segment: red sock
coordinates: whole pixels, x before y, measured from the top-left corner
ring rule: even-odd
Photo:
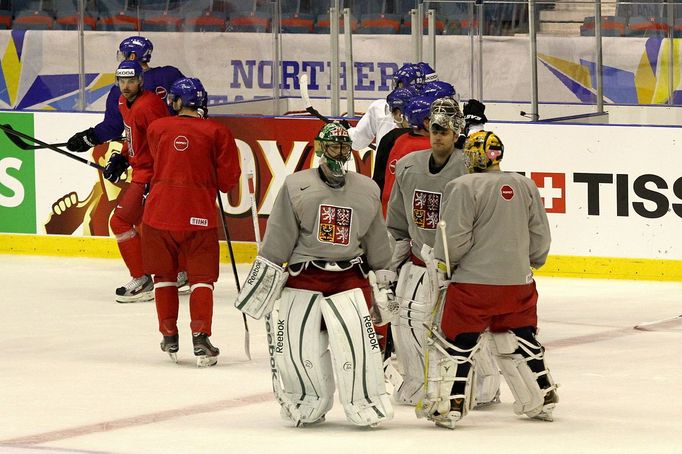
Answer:
[[[213,292],[212,287],[197,286],[192,289],[190,296],[190,301],[191,329],[192,333],[204,333],[210,336],[211,331],[213,308]],[[210,284],[198,284],[201,285],[212,285]]]

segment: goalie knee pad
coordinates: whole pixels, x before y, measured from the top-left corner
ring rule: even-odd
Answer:
[[[282,407],[282,416],[295,422],[305,424],[317,422],[330,410],[333,404],[334,381],[328,342],[326,333],[321,333],[320,293],[285,288],[282,292],[279,307],[272,322],[275,365],[282,381],[282,395],[277,397]]]
[[[476,340],[462,337],[467,335],[461,335],[451,344],[437,332],[433,332],[426,340],[425,369],[426,374],[425,378],[426,388],[425,397],[417,404],[416,411],[417,417],[425,417],[440,426],[454,429],[456,423],[467,414],[472,400],[473,362],[472,358],[478,347]]]
[[[281,292],[288,278],[288,274],[284,271],[282,267],[269,261],[261,256],[257,256],[252,266],[244,285],[239,294],[235,303],[236,308],[246,314],[256,319],[260,319],[265,314],[271,312],[275,301],[279,298]]]
[[[393,410],[386,392],[382,363],[382,355],[363,293],[360,289],[353,289],[322,298],[321,311],[328,330],[330,348],[332,353],[332,364],[337,376],[339,396],[348,420],[355,424],[363,426],[373,426],[389,420],[393,417]]]
[[[414,405],[423,398],[424,366],[424,342],[426,330],[424,323],[431,323],[433,304],[431,294],[432,290],[426,275],[426,268],[408,262],[402,267],[396,290],[396,298],[399,304],[398,321],[391,326],[395,329],[396,356],[403,373],[403,382],[394,395],[395,400],[400,403]]]
[[[535,339],[534,330],[528,329],[526,330],[517,330],[521,337],[510,331],[503,333],[493,333],[491,347],[496,356],[503,375],[515,399],[514,408],[515,414],[524,414],[532,418],[551,420],[551,412],[558,401],[555,384],[548,370],[544,364],[544,349]],[[541,389],[539,381],[547,386]]]

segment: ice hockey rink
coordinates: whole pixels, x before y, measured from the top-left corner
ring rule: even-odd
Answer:
[[[160,349],[153,303],[118,304],[112,299],[113,289],[128,279],[119,260],[41,257],[5,255],[1,256],[0,371],[0,453],[283,453],[304,452],[343,453],[443,453],[447,452],[550,453],[666,453],[681,452],[680,419],[682,412],[682,322],[653,325],[651,332],[632,329],[635,324],[669,318],[682,313],[682,283],[538,277],[540,339],[547,348],[546,361],[559,385],[560,400],[552,423],[530,420],[513,414],[511,392],[502,384],[502,403],[489,409],[472,411],[453,432],[416,418],[412,407],[396,407],[394,421],[373,429],[355,427],[346,421],[338,402],[321,425],[296,429],[279,417],[279,408],[272,395],[263,321],[249,320],[252,360],[245,359],[243,319],[232,305],[236,290],[229,264],[221,265],[221,279],[216,288],[212,342],[222,350],[217,367],[197,369],[190,346],[187,296],[181,297],[179,364],[173,364]],[[246,275],[247,265],[240,265],[240,272]]]

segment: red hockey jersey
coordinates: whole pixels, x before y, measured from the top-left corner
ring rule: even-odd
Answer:
[[[169,115],[168,108],[162,99],[153,92],[143,90],[137,98],[130,105],[122,94],[119,99],[119,109],[123,118],[126,141],[122,150],[122,154],[127,157],[129,163],[133,169],[133,176],[132,181],[138,183],[146,183],[150,181],[152,174],[152,162],[149,152],[147,136],[147,129],[154,120]]]
[[[429,135],[423,136],[410,133],[402,135],[396,139],[395,143],[389,154],[385,172],[384,185],[382,193],[382,208],[385,219],[387,212],[387,208],[391,193],[395,180],[395,173],[397,161],[411,152],[430,149],[431,147]]]
[[[177,231],[194,230],[215,228],[219,225],[216,206],[216,198],[218,191],[227,192],[238,183],[241,172],[238,151],[233,135],[227,127],[211,120],[185,116],[174,116],[155,120],[146,131],[153,163],[153,174],[150,192],[145,205],[143,222],[157,229]]]

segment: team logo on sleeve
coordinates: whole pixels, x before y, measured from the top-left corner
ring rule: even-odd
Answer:
[[[440,219],[440,210],[442,195],[441,193],[418,190],[415,190],[413,195],[412,208],[413,221],[418,228],[428,230],[435,230]]]
[[[157,86],[155,89],[155,94],[161,98],[161,99],[165,100],[167,95],[167,91],[165,87],[161,86]]]
[[[351,229],[352,215],[353,209],[346,207],[340,207],[329,205],[320,205],[319,210],[318,240],[323,243],[328,243],[336,245],[347,246],[349,243]]]

